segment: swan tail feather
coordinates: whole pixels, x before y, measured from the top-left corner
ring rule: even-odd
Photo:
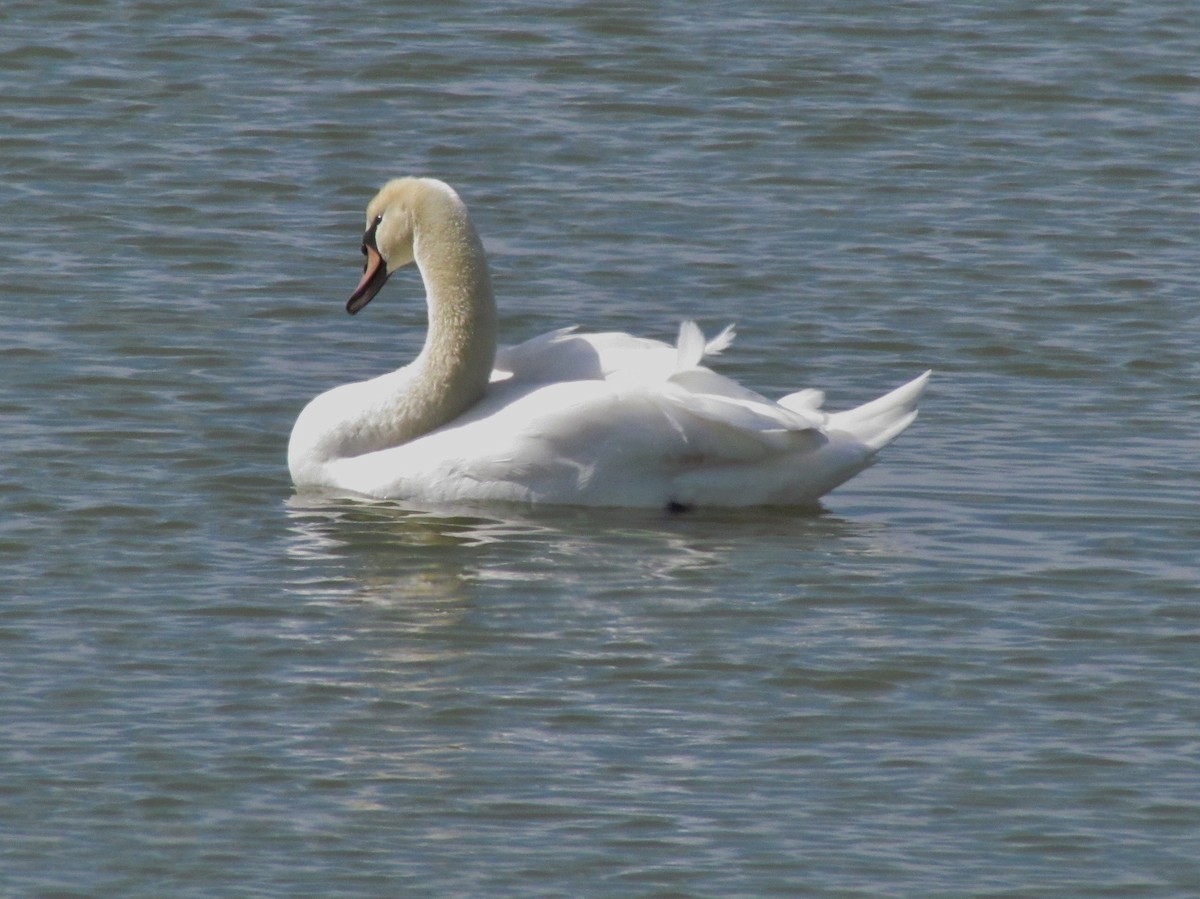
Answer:
[[[917,405],[927,385],[932,371],[927,371],[920,376],[877,399],[850,410],[829,415],[828,430],[847,432],[873,452],[877,452],[901,434],[917,417]]]

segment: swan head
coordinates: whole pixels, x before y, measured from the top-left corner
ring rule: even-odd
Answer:
[[[369,203],[366,212],[366,228],[362,241],[362,252],[366,258],[362,277],[347,303],[347,312],[354,314],[361,310],[377,295],[393,272],[414,262],[416,253],[416,222],[448,211],[465,213],[465,207],[458,195],[447,185],[433,179],[408,177],[393,180],[384,186]]]

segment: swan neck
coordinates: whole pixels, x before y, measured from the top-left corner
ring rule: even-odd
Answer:
[[[491,377],[496,350],[497,316],[484,248],[460,203],[427,210],[416,220],[413,236],[413,258],[425,284],[428,324],[424,347],[411,365],[396,372],[395,398],[386,434],[379,434],[373,443],[395,446],[422,436],[456,418],[480,400]]]
[[[455,415],[480,397],[490,378],[495,354],[497,329],[496,312],[488,268],[481,241],[465,216],[449,216],[447,221],[432,223],[433,227],[418,227],[414,236],[414,257],[425,285],[428,311],[428,333],[418,361],[432,382],[428,386],[443,392],[447,407],[457,407],[449,416]]]

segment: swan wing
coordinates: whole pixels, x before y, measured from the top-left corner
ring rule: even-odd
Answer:
[[[578,334],[575,326],[555,330],[516,345],[497,350],[492,382],[513,378],[528,383],[549,383],[590,379],[618,380],[624,383],[651,383],[660,381],[674,374],[701,366],[703,358],[720,354],[731,345],[736,332],[731,324],[710,340],[706,339],[698,325],[691,320],[682,322],[675,347],[660,341],[617,332]]]
[[[681,499],[676,496],[678,480],[705,469],[735,470],[752,478],[754,469],[775,457],[821,446],[826,440],[822,433],[788,411],[716,395],[696,394],[674,383],[624,386],[603,380],[583,380],[528,387],[511,382],[498,384],[478,406],[448,425],[407,444],[335,462],[332,473],[339,486],[372,496],[421,498],[436,501],[500,500],[585,503],[600,505],[654,506],[701,501],[693,488]]]

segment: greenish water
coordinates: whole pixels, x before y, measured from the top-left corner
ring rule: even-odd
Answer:
[[[4,361],[0,471],[0,894],[18,896],[1194,896],[1200,889],[1197,677],[1200,659],[1196,246],[1200,243],[1200,39],[1184,2],[1022,4],[407,4],[402,15],[365,4],[112,3],[8,4],[0,17],[0,345]],[[670,338],[682,317],[740,329],[720,368],[768,394],[820,386],[840,409],[935,367],[920,421],[873,468],[827,498],[823,514],[408,509],[394,504],[320,503],[292,495],[284,454],[294,415],[317,391],[404,363],[424,336],[420,283],[406,274],[357,319],[341,311],[358,275],[362,208],[380,182],[406,172],[441,176],[468,200],[491,257],[506,343],[569,324]]]

